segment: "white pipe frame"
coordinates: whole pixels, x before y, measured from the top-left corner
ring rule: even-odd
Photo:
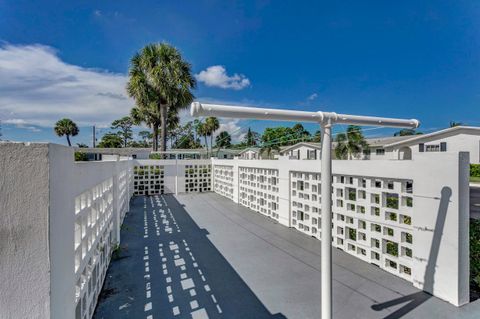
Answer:
[[[311,112],[291,110],[273,109],[213,104],[203,104],[199,102],[193,102],[191,106],[191,114],[193,117],[206,116],[215,116],[229,118],[234,118],[285,121],[310,122],[320,123],[322,136],[321,141],[321,234],[321,318],[326,319],[332,319],[332,246],[331,248],[332,234],[331,224],[332,218],[332,186],[331,129],[334,124],[343,124],[367,126],[375,126],[405,128],[419,128],[420,122],[415,119],[409,119],[411,120],[365,116],[339,114],[332,112]]]

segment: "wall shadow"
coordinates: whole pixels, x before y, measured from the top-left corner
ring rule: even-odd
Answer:
[[[444,228],[446,216],[452,193],[451,188],[447,187],[442,187],[441,194],[437,215],[432,242],[430,249],[429,256],[424,277],[424,281],[423,286],[425,290],[398,298],[385,302],[373,305],[371,308],[376,311],[380,311],[400,304],[407,303],[402,307],[391,313],[383,319],[395,319],[400,318],[419,306],[432,297],[433,296],[425,291],[433,291],[434,279],[435,269]]]
[[[283,314],[272,314],[263,304],[208,238],[208,231],[199,227],[173,195],[137,197],[133,200],[131,211],[126,217],[121,231],[122,247],[121,255],[129,258],[121,258],[111,263],[94,318],[146,318],[150,315],[154,318],[257,318],[261,319],[286,318]],[[145,226],[144,209],[147,216],[147,226]]]

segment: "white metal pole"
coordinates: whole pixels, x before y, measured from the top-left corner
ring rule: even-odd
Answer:
[[[321,227],[321,315],[322,319],[332,319],[332,248],[331,244],[332,232],[332,188],[331,133],[331,121],[329,118],[326,123],[322,123],[321,128],[322,135],[321,140]]]
[[[176,171],[175,178],[175,195],[178,195],[178,154],[179,153],[175,154],[175,167]]]
[[[321,308],[322,319],[332,319],[332,249],[331,245],[332,235],[332,169],[331,146],[331,135],[332,127],[335,123],[374,126],[406,128],[417,128],[420,124],[418,120],[414,119],[400,119],[340,114],[332,112],[309,112],[303,111],[271,109],[236,106],[212,104],[202,104],[198,102],[194,102],[191,106],[191,114],[193,117],[204,116],[216,116],[232,118],[246,118],[268,120],[309,122],[320,123],[322,129],[321,180],[321,286],[322,301]]]

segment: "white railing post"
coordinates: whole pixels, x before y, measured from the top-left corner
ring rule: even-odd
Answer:
[[[216,116],[241,119],[253,119],[287,121],[310,122],[320,123],[322,128],[321,183],[321,220],[321,245],[322,249],[321,254],[321,284],[322,302],[321,307],[322,319],[332,319],[332,249],[331,245],[332,235],[332,169],[331,146],[331,133],[332,127],[335,123],[370,126],[399,127],[397,128],[417,128],[419,125],[419,121],[415,119],[410,120],[341,114],[330,112],[310,112],[294,110],[285,110],[223,105],[215,104],[204,104],[197,102],[192,102],[190,114],[194,117],[205,116]]]
[[[321,209],[321,309],[322,319],[332,318],[332,248],[331,244],[332,238],[332,184],[331,137],[331,121],[329,118],[326,123],[322,123],[321,128]]]

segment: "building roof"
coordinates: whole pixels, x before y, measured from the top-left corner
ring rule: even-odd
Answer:
[[[161,153],[163,152],[155,152],[150,148],[134,148],[130,147],[124,148],[83,148],[75,147],[75,151],[79,151],[87,153],[92,153],[105,154],[118,155],[129,156],[133,154],[146,153]],[[206,153],[206,149],[202,148],[197,149],[171,149],[164,152],[166,154],[202,154]],[[229,149],[219,149],[225,153],[238,154],[241,150]],[[216,151],[216,149],[213,150]]]
[[[281,153],[287,152],[289,151],[303,146],[308,147],[319,150],[321,149],[321,143],[307,142],[300,142],[293,145],[287,146],[282,148],[280,152]]]
[[[410,136],[393,136],[391,137],[383,137],[371,138],[367,138],[366,141],[368,143],[369,147],[383,147],[391,143],[399,142],[408,139],[412,137]]]
[[[242,150],[238,153],[239,155],[244,153],[248,151],[252,151],[257,153],[260,152],[260,148],[256,147],[250,147],[246,148]]]
[[[384,146],[387,147],[396,147],[406,145],[418,144],[424,142],[435,140],[446,137],[462,134],[480,135],[480,127],[462,126],[457,126],[430,133],[412,136],[408,136],[408,139],[403,140],[390,143]]]
[[[411,138],[411,136],[394,136],[392,137],[383,137],[367,138],[365,139],[369,146],[369,147],[374,148],[379,147],[383,147],[388,144],[405,140]],[[318,150],[321,150],[321,143],[309,142],[300,142],[293,145],[282,147],[281,153],[284,153],[302,146],[307,147]],[[337,143],[333,142],[331,147],[335,148]]]

